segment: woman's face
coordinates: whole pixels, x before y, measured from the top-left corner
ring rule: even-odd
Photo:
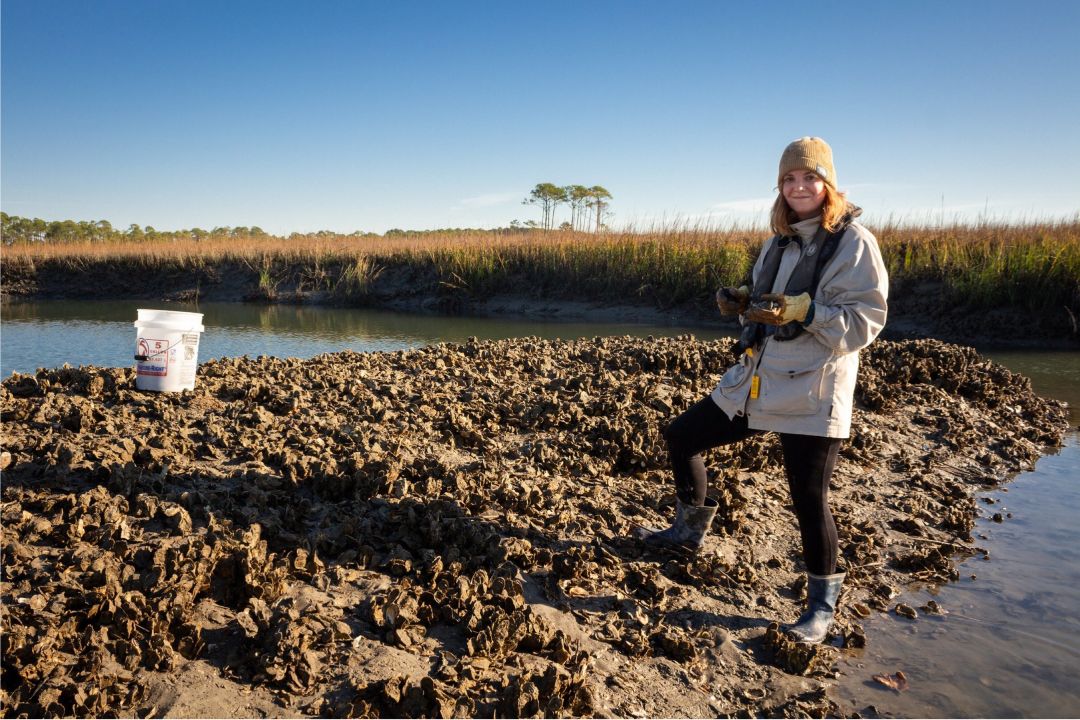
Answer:
[[[788,204],[802,221],[818,215],[826,195],[825,183],[815,172],[804,170],[797,170],[788,173],[783,177],[781,191]]]

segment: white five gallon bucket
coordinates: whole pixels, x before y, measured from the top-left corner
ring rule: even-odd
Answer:
[[[138,309],[138,319],[134,323],[137,333],[135,356],[136,364],[136,387],[141,390],[162,391],[194,390],[199,340],[204,328],[202,324],[203,313],[198,313],[143,309]]]

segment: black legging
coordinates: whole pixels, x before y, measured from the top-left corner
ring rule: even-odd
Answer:
[[[838,548],[838,538],[835,523],[827,501],[829,482],[834,469],[841,439],[780,433],[780,438],[789,488],[802,537],[804,558],[808,570],[813,574],[826,575],[835,573]],[[746,416],[729,419],[710,397],[705,397],[675,419],[663,433],[668,445],[678,498],[685,504],[701,506],[706,498],[708,479],[701,453],[708,449],[738,441],[762,431],[748,429]]]

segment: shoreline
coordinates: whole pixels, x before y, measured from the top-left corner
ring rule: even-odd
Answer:
[[[300,305],[331,308],[387,311],[428,317],[479,318],[497,318],[546,322],[655,325],[728,332],[735,336],[739,328],[736,321],[716,317],[711,310],[690,306],[662,309],[649,305],[511,295],[499,295],[449,307],[438,297],[388,297],[361,304],[342,304],[323,294],[312,293],[300,297],[288,296],[272,300],[251,300],[240,297],[202,296],[201,301],[266,305]],[[1019,336],[997,333],[979,335],[951,330],[946,323],[902,315],[890,316],[879,338],[891,341],[914,340],[933,340],[976,347],[983,351],[1043,349],[1053,351],[1080,351],[1080,337]],[[4,292],[0,297],[0,307],[45,301],[84,300],[154,302],[166,309],[175,305],[197,311],[198,301],[186,295],[172,294],[164,297],[151,295],[16,295]],[[1023,322],[1023,314],[1000,309],[996,313],[1005,328]]]
[[[388,263],[357,279],[348,266],[292,261],[262,272],[250,263],[229,260],[180,262],[133,259],[91,261],[85,266],[73,266],[61,261],[6,262],[0,296],[5,304],[22,300],[131,300],[184,303],[213,302],[251,302],[382,309],[431,315],[501,317],[582,322],[640,322],[736,331],[737,322],[720,320],[711,294],[673,300],[647,283],[628,293],[561,285],[550,280],[538,283],[513,271],[490,286],[445,281],[436,267],[420,262]],[[1080,349],[1080,325],[1067,306],[1037,316],[1008,304],[979,309],[952,302],[943,282],[894,277],[890,291],[889,318],[881,337],[893,340],[930,338],[982,347]]]
[[[661,424],[712,388],[712,373],[731,361],[730,340],[604,338],[570,342],[527,339],[446,344],[393,353],[334,353],[309,360],[229,358],[203,364],[195,391],[174,396],[136,392],[130,369],[62,368],[6,379],[0,392],[5,429],[4,544],[9,561],[3,589],[9,670],[26,681],[4,684],[12,708],[52,715],[42,696],[70,715],[103,709],[76,704],[78,677],[119,663],[102,690],[112,709],[172,708],[183,714],[225,714],[232,706],[270,715],[363,713],[403,716],[426,712],[633,716],[838,713],[827,691],[836,654],[868,642],[859,620],[872,610],[901,612],[892,599],[908,583],[947,583],[955,574],[954,556],[973,552],[974,494],[1029,466],[1068,429],[1062,404],[1036,398],[1026,380],[964,348],[933,341],[877,342],[864,352],[853,431],[838,465],[832,504],[840,530],[841,562],[849,574],[832,644],[811,650],[779,640],[767,625],[798,615],[801,560],[774,437],[760,436],[711,455],[710,466],[721,471],[709,491],[722,507],[704,554],[692,559],[645,553],[625,537],[631,524],[664,522],[673,502],[660,439]],[[119,638],[84,634],[123,617],[134,619]],[[60,654],[30,653],[28,627]],[[64,649],[74,641],[99,650],[65,660]],[[66,636],[62,619],[73,617],[84,635]],[[46,665],[58,656],[65,671],[47,677]]]

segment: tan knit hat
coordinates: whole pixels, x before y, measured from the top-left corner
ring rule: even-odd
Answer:
[[[779,164],[778,187],[782,187],[784,175],[794,170],[806,170],[814,172],[836,191],[837,189],[835,170],[833,163],[832,151],[829,145],[821,138],[806,136],[791,142],[784,151]]]

